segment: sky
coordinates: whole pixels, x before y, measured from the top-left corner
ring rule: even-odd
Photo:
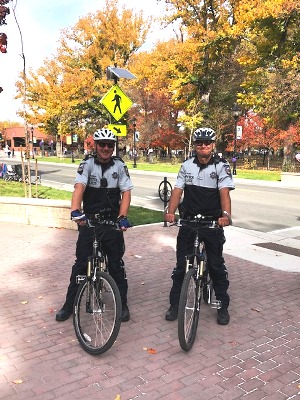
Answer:
[[[105,7],[105,0],[53,0],[49,1],[41,0],[17,0],[16,15],[19,23],[23,38],[24,51],[27,71],[31,68],[35,71],[42,65],[45,58],[54,54],[57,48],[61,30],[75,25],[79,18],[96,11]],[[16,111],[22,107],[20,101],[14,99],[16,92],[15,82],[19,79],[19,75],[23,68],[23,60],[21,56],[21,42],[20,35],[12,10],[6,19],[7,25],[0,26],[0,32],[6,33],[8,44],[6,54],[0,53],[0,86],[4,89],[0,96],[0,121],[23,121],[16,115]],[[158,5],[156,0],[119,0],[118,4],[121,8],[124,5],[137,11],[143,11],[144,16],[158,16],[162,14],[163,10],[163,5]],[[158,40],[162,40],[170,34],[171,30],[165,30],[153,29],[154,32],[150,35],[146,45],[149,47]],[[9,3],[10,8],[16,4],[15,0]]]

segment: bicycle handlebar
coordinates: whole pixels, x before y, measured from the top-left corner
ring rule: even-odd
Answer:
[[[111,220],[98,220],[86,219],[87,225],[90,229],[91,228],[98,226],[104,226],[112,228],[119,230],[120,229],[119,226],[118,222],[115,222]]]
[[[107,226],[112,228],[119,229],[119,225],[118,222],[106,219],[101,220],[97,219],[89,218],[84,214],[80,215],[82,216],[73,217],[72,220],[72,221],[76,222],[81,221],[86,221],[86,225],[90,228],[92,228],[98,226]]]
[[[179,219],[177,223],[177,226],[192,226],[196,228],[220,228],[220,227],[217,222],[218,221],[212,220],[206,220],[192,219],[194,220],[186,219]]]
[[[202,228],[216,228],[214,229],[220,228],[220,227],[217,221],[211,216],[205,216],[198,214],[198,215],[191,218],[183,219],[185,218],[179,218],[175,223],[170,225],[170,226],[175,225],[180,227],[183,226],[188,226],[199,229]]]

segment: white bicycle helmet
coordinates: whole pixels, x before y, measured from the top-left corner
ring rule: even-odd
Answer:
[[[216,137],[215,131],[213,129],[205,127],[196,129],[193,135],[193,142],[207,140],[215,141]]]
[[[94,141],[108,140],[116,142],[116,137],[113,132],[106,128],[103,128],[96,131],[93,136]]]

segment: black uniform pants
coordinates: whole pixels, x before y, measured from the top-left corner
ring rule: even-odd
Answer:
[[[123,232],[111,229],[106,229],[99,231],[99,236],[101,236],[102,247],[106,254],[108,259],[108,269],[109,273],[115,281],[119,289],[123,304],[127,302],[127,293],[128,287],[124,263],[122,258],[125,251]],[[79,228],[79,234],[76,246],[76,259],[72,269],[69,286],[67,291],[65,307],[71,309],[72,309],[78,286],[76,283],[76,275],[86,275],[87,269],[87,258],[92,255],[93,249],[93,230],[85,226],[83,226]]]
[[[204,228],[199,230],[199,239],[204,241],[207,254],[207,260],[208,268],[213,284],[213,288],[215,292],[216,299],[221,301],[223,307],[228,307],[230,299],[227,290],[229,286],[228,275],[223,256],[223,247],[225,240],[223,229],[216,229]],[[181,288],[185,273],[186,261],[186,255],[193,253],[194,235],[194,231],[186,227],[181,227],[177,237],[177,247],[176,252],[177,262],[176,267],[173,271],[172,275],[173,285],[170,292],[170,305],[176,305],[179,303]]]

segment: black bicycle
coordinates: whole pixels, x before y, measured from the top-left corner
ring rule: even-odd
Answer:
[[[195,234],[194,239],[193,253],[186,256],[186,273],[183,282],[180,296],[178,312],[178,337],[181,348],[185,351],[189,351],[192,347],[195,340],[197,331],[200,311],[201,299],[207,304],[210,304],[212,308],[221,308],[221,302],[217,300],[213,300],[213,291],[211,279],[207,267],[207,259],[204,242],[199,239],[199,231],[204,228],[220,229],[217,223],[212,217],[205,217],[201,215],[197,215],[192,219],[179,219],[176,226],[185,226],[193,230]]]
[[[118,224],[112,221],[106,220],[87,220],[87,226],[93,230],[93,254],[88,258],[87,271],[86,275],[77,276],[77,283],[80,283],[74,302],[73,318],[73,322],[77,338],[80,344],[87,353],[94,355],[102,354],[107,351],[114,343],[119,333],[121,322],[122,305],[119,290],[113,278],[109,275],[107,265],[107,257],[101,246],[101,238],[107,229],[118,229]]]
[[[158,193],[161,200],[164,201],[169,202],[171,196],[172,190],[172,185],[166,179],[160,183],[158,189]]]

